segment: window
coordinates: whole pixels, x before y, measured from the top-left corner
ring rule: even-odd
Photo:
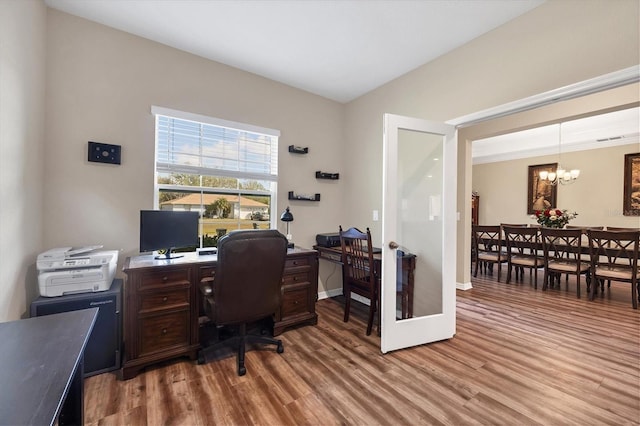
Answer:
[[[217,245],[218,238],[233,229],[256,229],[275,228],[275,203],[278,177],[277,164],[279,131],[153,106],[152,111],[156,118],[155,187],[155,208],[160,210],[195,211],[200,213],[200,235],[202,247]]]

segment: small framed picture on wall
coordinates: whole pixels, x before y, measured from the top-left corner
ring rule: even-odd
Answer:
[[[528,183],[527,214],[532,214],[537,210],[544,210],[553,207],[557,207],[557,186],[551,185],[548,181],[540,179],[540,171],[553,172],[557,169],[557,163],[550,163],[548,164],[532,165],[528,167]]]
[[[634,153],[630,154],[626,154],[624,161],[624,189],[623,212],[624,216],[640,216],[640,153]]]

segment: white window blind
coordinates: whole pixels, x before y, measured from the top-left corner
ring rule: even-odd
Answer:
[[[182,173],[206,176],[222,176],[270,181],[277,181],[278,131],[245,124],[232,122],[168,109],[154,107],[152,111],[156,116],[156,172],[161,173]]]

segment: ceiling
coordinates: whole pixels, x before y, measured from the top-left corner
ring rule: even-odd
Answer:
[[[44,0],[50,7],[237,68],[343,103],[354,99],[452,50],[542,4],[543,0],[203,0]],[[640,124],[638,108],[562,124],[562,151],[602,147],[623,143],[637,143]],[[472,148],[474,164],[558,153],[558,126],[547,126],[473,142]]]
[[[640,144],[640,108],[631,108],[618,111],[561,123],[503,135],[495,137],[473,141],[472,146],[472,152],[473,164],[479,164],[545,155],[556,155],[566,152],[603,148],[626,144]]]
[[[240,69],[340,102],[348,102],[450,51],[540,5],[543,0],[278,0],[45,0],[47,6]]]

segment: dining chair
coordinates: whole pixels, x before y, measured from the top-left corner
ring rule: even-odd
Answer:
[[[570,225],[565,225],[564,229],[578,229],[582,230],[583,234],[581,238],[582,239],[583,255],[583,260],[586,260],[590,262],[590,258],[587,253],[586,258],[584,254],[586,248],[588,251],[589,243],[587,232],[590,229],[599,230],[603,230],[605,226],[592,226]],[[569,274],[565,274],[565,282],[569,282],[568,281]]]
[[[561,229],[541,227],[541,235],[543,251],[544,271],[544,277],[543,290],[547,289],[549,285],[549,281],[557,279],[559,286],[560,282],[559,278],[563,274],[568,274],[576,276],[577,297],[580,298],[581,292],[580,277],[585,274],[587,286],[587,291],[589,291],[591,282],[590,273],[590,262],[582,258],[582,239],[583,231],[580,229]]]
[[[513,268],[516,272],[516,281],[518,277],[518,271],[521,271],[525,268],[529,269],[530,279],[534,270],[534,288],[537,288],[537,277],[538,269],[544,266],[543,258],[540,253],[540,234],[538,229],[519,226],[510,226],[502,224],[502,226],[506,248],[507,260],[507,276],[506,283],[510,283]],[[520,277],[522,280],[522,272]]]
[[[604,294],[604,281],[616,281],[630,283],[632,296],[632,305],[634,309],[638,309],[638,296],[640,292],[638,288],[640,271],[638,267],[638,261],[640,241],[640,231],[589,230],[588,234],[591,259],[591,274],[594,280],[589,297],[593,299],[597,291],[598,282]]]
[[[476,277],[481,263],[485,268],[486,273],[487,265],[490,273],[493,271],[493,265],[497,265],[497,280],[500,281],[501,267],[503,263],[507,263],[507,255],[502,245],[502,229],[500,225],[473,225],[472,227],[474,242],[476,250],[476,263],[474,273],[474,277]]]
[[[365,233],[353,227],[345,231],[339,225],[339,231],[341,246],[341,256],[343,271],[343,293],[346,300],[345,303],[344,322],[348,322],[351,308],[351,292],[369,299],[369,313],[368,317],[366,335],[370,335],[372,330],[373,322],[379,300],[379,283],[375,272],[371,234],[368,227]],[[380,331],[379,316],[378,314],[378,331]]]

